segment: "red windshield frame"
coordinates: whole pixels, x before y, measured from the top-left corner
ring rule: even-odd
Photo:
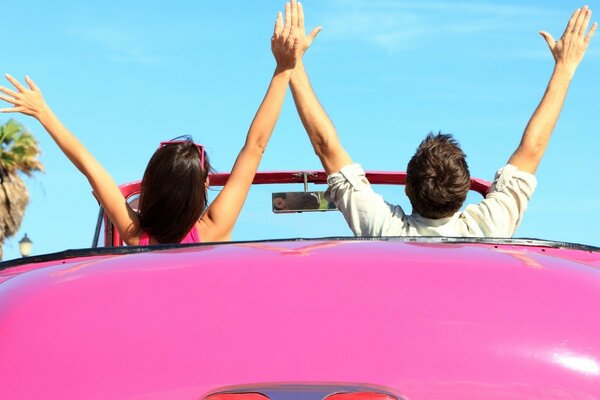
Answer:
[[[316,171],[284,171],[256,172],[252,185],[275,184],[309,183],[316,184],[327,184],[327,175],[325,171],[314,170]],[[365,174],[370,183],[376,185],[405,185],[406,181],[406,172],[380,171],[366,171]],[[116,247],[123,246],[123,242],[118,231],[114,228],[106,215],[104,216],[105,236],[105,246],[111,246]],[[471,185],[470,190],[478,193],[485,197],[489,192],[491,183],[485,180],[476,178],[471,178]],[[128,199],[140,192],[141,180],[129,183],[118,186],[125,198]],[[214,173],[209,175],[210,187],[224,186],[230,175],[229,173]]]

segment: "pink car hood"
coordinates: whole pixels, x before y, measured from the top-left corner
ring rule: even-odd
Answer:
[[[105,254],[7,268],[0,273],[0,399],[196,399],[227,388],[264,383],[293,383],[364,384],[385,389],[404,399],[600,399],[600,252],[508,244],[435,243],[386,240],[318,240],[239,243],[184,247],[130,254]]]

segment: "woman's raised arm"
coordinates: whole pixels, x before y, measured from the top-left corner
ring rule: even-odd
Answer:
[[[292,71],[299,56],[298,42],[293,32],[298,16],[297,12],[292,12],[291,3],[287,3],[285,9],[285,26],[279,12],[271,42],[272,51],[277,63],[275,71],[266,94],[251,124],[244,146],[240,152],[232,169],[229,179],[217,197],[210,205],[200,221],[200,235],[203,241],[214,241],[229,240],[234,226],[246,198],[264,152],[280,113],[287,89]]]
[[[139,224],[137,214],[130,208],[113,179],[102,166],[81,143],[61,122],[46,103],[40,90],[30,77],[26,76],[25,81],[29,87],[26,87],[13,77],[7,74],[6,78],[14,86],[15,90],[0,86],[0,91],[6,95],[0,95],[0,99],[10,103],[14,107],[1,109],[0,112],[7,113],[13,113],[17,112],[34,117],[38,120],[63,152],[70,160],[87,178],[97,198],[126,243],[130,245],[137,245],[137,237],[139,230]]]

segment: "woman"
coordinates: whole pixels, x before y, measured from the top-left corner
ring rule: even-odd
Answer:
[[[271,45],[277,65],[265,97],[252,122],[244,145],[237,158],[227,182],[215,200],[206,208],[206,197],[207,179],[210,166],[202,146],[196,145],[190,140],[177,140],[162,143],[151,159],[145,171],[141,186],[139,212],[132,210],[109,174],[67,128],[60,121],[45,102],[41,92],[31,78],[25,77],[28,88],[8,74],[6,78],[14,85],[15,91],[1,86],[0,98],[14,106],[0,111],[6,113],[18,112],[32,116],[40,122],[67,157],[86,176],[103,208],[127,245],[144,245],[148,244],[230,240],[233,227],[245,200],[261,159],[279,115],[293,68],[298,57],[298,41],[295,37],[292,22],[293,17],[290,4],[286,4],[285,26],[280,13],[278,14]]]

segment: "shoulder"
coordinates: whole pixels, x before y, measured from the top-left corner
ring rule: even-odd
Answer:
[[[511,237],[520,224],[538,181],[533,174],[520,170],[514,165],[508,164],[498,170],[487,197],[478,204],[469,205],[461,214],[461,220],[466,226],[467,231],[475,235],[480,235],[490,237]]]

